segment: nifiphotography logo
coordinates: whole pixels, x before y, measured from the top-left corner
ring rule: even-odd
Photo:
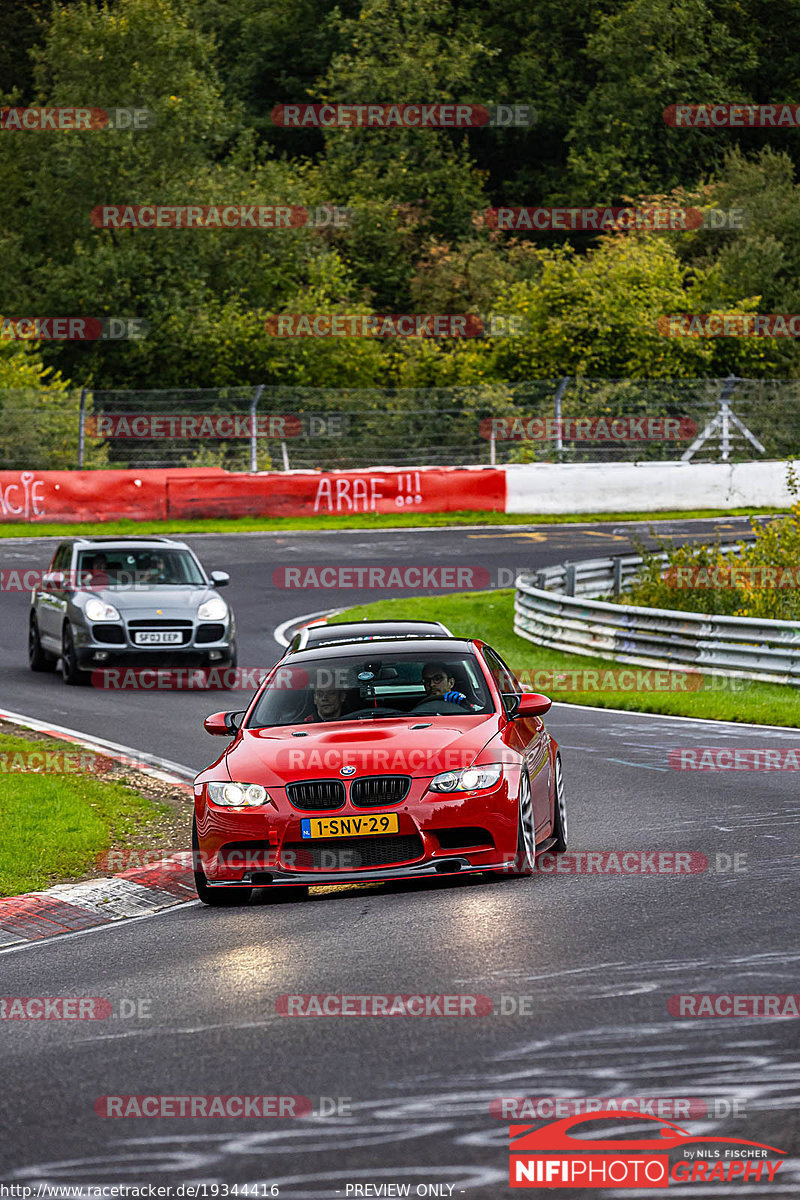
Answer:
[[[510,1187],[589,1188],[665,1188],[673,1184],[698,1183],[773,1182],[785,1152],[769,1145],[737,1138],[696,1136],[681,1127],[654,1117],[607,1110],[590,1115],[579,1114],[539,1127],[511,1124],[509,1177]],[[623,1121],[653,1122],[653,1134],[635,1139],[575,1135],[572,1127]]]

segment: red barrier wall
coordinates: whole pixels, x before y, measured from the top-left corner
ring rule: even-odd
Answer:
[[[218,468],[176,470],[28,471],[0,471],[0,521],[38,523],[53,521],[108,521],[116,519],[150,520],[226,516],[301,516],[318,514],[395,513],[404,511],[443,512],[465,509],[480,511],[505,511],[506,498],[505,471],[488,468],[369,469],[361,471],[230,474]]]
[[[167,518],[166,479],[172,472],[168,470],[104,470],[100,471],[0,471],[0,520],[17,522],[82,521],[106,521],[121,518],[137,520],[159,520]],[[225,473],[218,467],[191,473],[203,479]]]
[[[226,475],[204,480],[201,488],[191,477],[170,475],[167,483],[169,517],[244,515],[277,516],[300,516],[320,514],[344,515],[363,512],[394,513],[411,511],[444,512],[465,509],[484,511],[505,511],[505,471],[489,468],[374,469],[359,471],[269,473],[260,475]]]

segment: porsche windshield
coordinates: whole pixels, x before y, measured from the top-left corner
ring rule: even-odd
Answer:
[[[110,547],[81,552],[78,564],[78,575],[81,580],[87,579],[93,587],[107,587],[112,588],[174,586],[188,585],[200,586],[206,583],[193,556],[186,550],[121,548]]]
[[[247,724],[249,728],[269,726],[390,718],[410,715],[459,717],[491,712],[494,705],[475,655],[435,653],[395,653],[366,648],[354,656],[318,657],[282,664],[262,694]]]

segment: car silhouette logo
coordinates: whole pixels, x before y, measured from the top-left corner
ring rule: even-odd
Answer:
[[[340,774],[343,776],[351,776],[355,774],[356,768],[353,766],[345,766],[340,769]]]

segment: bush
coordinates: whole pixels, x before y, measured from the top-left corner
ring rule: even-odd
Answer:
[[[666,549],[666,563],[655,552],[643,554],[643,565],[638,579],[622,599],[624,603],[702,613],[771,619],[794,620],[800,617],[800,489],[794,464],[788,463],[787,468],[788,488],[795,498],[787,515],[764,522],[750,519],[755,540],[751,543],[739,542],[737,552],[724,554],[719,545],[683,545]],[[690,577],[683,573],[687,568],[699,586],[685,586],[680,583]],[[736,586],[725,586],[726,579]]]

